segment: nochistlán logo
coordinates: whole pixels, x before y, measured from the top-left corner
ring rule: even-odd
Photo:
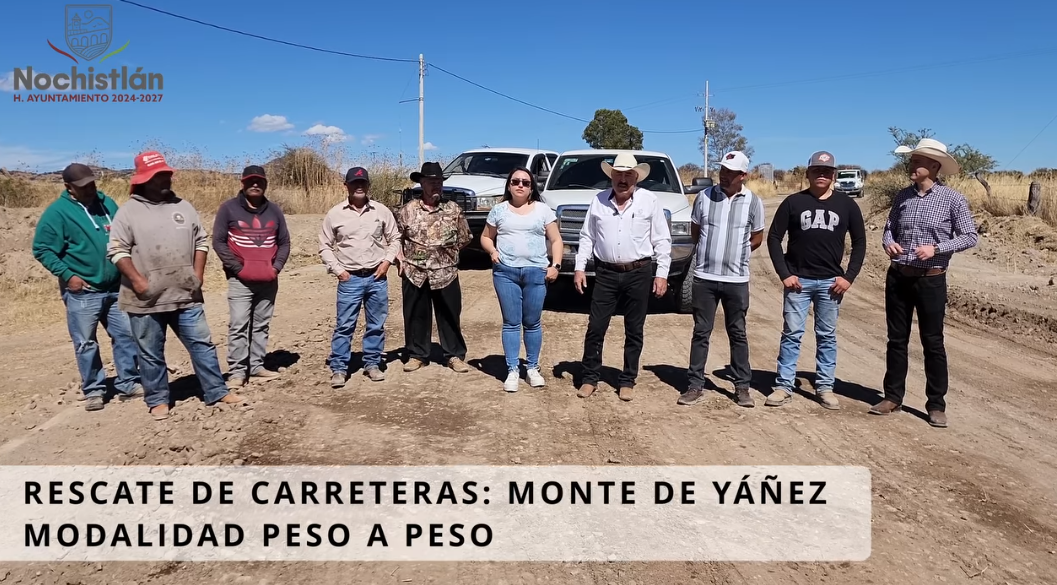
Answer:
[[[64,6],[63,34],[68,52],[47,39],[48,47],[74,62],[68,72],[35,71],[32,64],[14,69],[14,102],[40,103],[49,102],[105,102],[140,103],[161,102],[164,79],[161,73],[144,71],[144,67],[124,65],[106,70],[99,66],[111,57],[123,52],[131,42],[127,40],[116,50],[114,12],[110,5],[73,4]],[[57,17],[54,30],[59,30]]]
[[[113,11],[111,5],[65,5],[64,36],[67,46],[71,52],[85,60],[90,61],[104,54],[111,45],[113,38]],[[123,51],[130,44],[127,40],[120,48],[102,57],[99,61],[101,63],[110,57]],[[49,40],[48,43],[51,48],[77,62],[75,57],[59,49]]]

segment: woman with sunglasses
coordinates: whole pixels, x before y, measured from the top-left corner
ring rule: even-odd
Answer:
[[[517,167],[508,177],[502,201],[489,212],[481,239],[482,248],[491,256],[493,264],[493,281],[503,316],[502,340],[508,372],[503,388],[508,392],[517,392],[520,380],[519,369],[520,340],[523,329],[527,367],[526,377],[531,387],[541,387],[546,384],[540,372],[539,357],[542,344],[541,318],[547,285],[558,277],[563,248],[555,213],[542,200],[536,183],[528,168]]]

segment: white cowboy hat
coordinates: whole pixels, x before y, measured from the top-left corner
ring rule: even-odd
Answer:
[[[895,149],[895,154],[918,154],[941,163],[940,173],[946,176],[956,175],[960,172],[960,167],[956,160],[949,154],[945,145],[939,141],[929,138],[924,138],[912,149],[906,146],[900,146]]]
[[[638,163],[637,159],[631,153],[621,153],[616,156],[612,165],[605,161],[601,163],[602,170],[611,179],[613,170],[622,171],[627,171],[634,170],[637,174],[637,179],[636,183],[643,181],[649,175],[650,167],[647,162]]]

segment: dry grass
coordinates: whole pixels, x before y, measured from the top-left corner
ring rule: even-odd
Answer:
[[[269,186],[267,196],[288,214],[324,213],[347,196],[343,183],[344,172],[351,166],[365,166],[371,175],[373,198],[388,205],[399,203],[399,191],[412,185],[408,177],[414,168],[398,165],[389,157],[372,157],[367,160],[348,159],[340,147],[320,142],[308,147],[287,147],[268,158]],[[233,197],[240,189],[239,178],[242,169],[249,164],[263,164],[267,161],[245,159],[211,160],[198,151],[178,152],[159,144],[147,143],[141,150],[158,150],[166,156],[167,161],[176,171],[173,178],[173,189],[180,197],[189,201],[202,213],[214,213],[223,202]],[[14,176],[0,176],[0,207],[15,208],[31,208],[44,207],[55,199],[64,188],[58,177],[28,179]],[[129,172],[103,172],[99,178],[98,187],[121,205],[129,196]],[[99,165],[88,156],[78,162]]]
[[[779,196],[784,196],[799,191],[807,185],[791,175],[786,177],[782,181],[772,182],[757,176],[750,175],[750,179],[746,182],[746,186],[754,193],[763,198],[767,198]],[[680,171],[680,180],[683,185],[691,185],[693,180],[697,175],[693,173],[688,173]],[[714,176],[713,181],[717,180]]]
[[[998,217],[1026,215],[1028,194],[1032,179],[1025,177],[1020,178],[1001,175],[985,176],[991,188],[992,194],[989,198],[983,185],[973,177],[958,176],[945,181],[947,185],[965,195],[973,211],[984,211]],[[873,201],[874,212],[886,210],[890,205],[892,199],[899,190],[909,185],[909,180],[903,176],[895,173],[873,173],[867,179],[867,191]],[[1042,185],[1042,197],[1037,216],[1051,226],[1057,227],[1057,179],[1036,180]]]

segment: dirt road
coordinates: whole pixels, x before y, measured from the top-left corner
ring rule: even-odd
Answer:
[[[503,366],[498,305],[487,269],[463,271],[464,325],[473,372],[459,375],[436,364],[409,375],[391,360],[386,383],[371,384],[357,370],[344,390],[331,390],[324,364],[333,320],[334,282],[314,263],[284,274],[272,332],[272,363],[287,368],[281,380],[251,387],[250,407],[215,413],[192,398],[178,405],[172,421],[154,424],[141,404],[112,404],[99,413],[85,413],[67,386],[77,376],[63,323],[0,339],[6,375],[0,386],[0,464],[220,464],[275,465],[322,464],[716,465],[720,464],[867,465],[873,475],[873,555],[864,563],[632,563],[628,564],[486,563],[357,564],[229,563],[10,564],[0,568],[0,582],[7,583],[456,583],[802,583],[894,584],[923,583],[1057,583],[1057,403],[1057,356],[1046,321],[1016,323],[1017,315],[983,313],[994,329],[973,317],[981,303],[999,303],[994,289],[985,302],[981,288],[1001,281],[1001,267],[980,254],[958,257],[951,280],[966,304],[948,321],[947,338],[951,378],[948,429],[933,429],[925,421],[920,346],[912,342],[907,404],[919,411],[878,418],[865,413],[879,399],[886,338],[877,230],[870,232],[870,267],[850,290],[839,320],[838,392],[843,409],[827,411],[814,402],[808,374],[794,403],[781,409],[762,406],[772,381],[781,323],[781,289],[762,248],[754,255],[749,326],[756,409],[738,408],[723,373],[729,355],[724,330],[716,328],[708,367],[719,389],[694,408],[675,405],[684,386],[693,318],[687,315],[653,314],[648,318],[639,389],[633,402],[623,404],[608,385],[588,400],[577,399],[573,383],[586,326],[585,302],[558,302],[558,296],[577,293],[555,289],[544,317],[543,361],[548,387],[509,395],[500,390]],[[227,319],[223,286],[211,288],[206,306],[215,340],[223,349]],[[615,318],[605,347],[606,380],[614,381],[621,357],[622,319]],[[169,351],[177,368],[173,390],[186,394],[195,389],[185,352],[170,338]],[[398,287],[392,286],[387,348],[396,351],[404,343]],[[290,218],[301,253],[309,258],[317,216]],[[1042,270],[1017,278],[1043,288],[1035,303],[1053,310],[1054,298]],[[814,343],[806,334],[800,370],[813,371]]]

